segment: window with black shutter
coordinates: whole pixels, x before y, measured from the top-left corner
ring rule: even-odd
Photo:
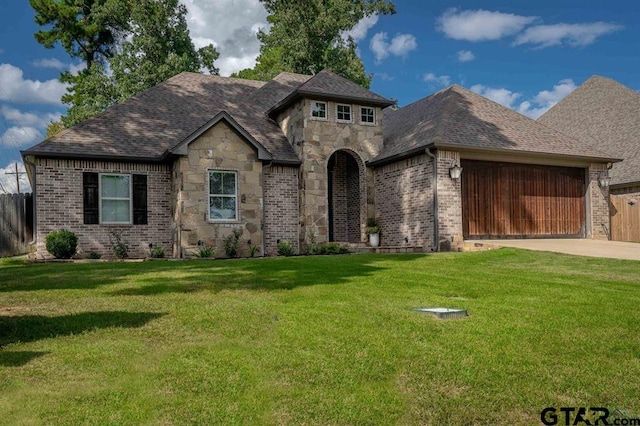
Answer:
[[[99,224],[99,174],[94,172],[83,172],[83,208],[84,224]]]

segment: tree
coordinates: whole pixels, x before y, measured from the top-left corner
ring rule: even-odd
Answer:
[[[219,54],[212,44],[196,50],[190,37],[186,22],[187,8],[175,0],[30,0],[37,9],[37,22],[42,25],[54,23],[51,30],[38,32],[50,48],[59,40],[72,57],[81,57],[87,60],[87,68],[76,75],[66,72],[61,73],[60,80],[70,86],[61,100],[70,107],[66,115],[61,118],[64,127],[70,127],[183,71],[194,72],[206,71],[217,75],[218,69],[213,65]],[[109,10],[126,11],[117,21],[117,25],[101,17]],[[94,35],[91,42],[78,42],[86,34]],[[56,20],[44,19],[56,15]],[[56,125],[52,130],[60,130]],[[75,20],[70,18],[74,12]]]
[[[36,40],[46,48],[53,48],[57,41],[62,45],[72,58],[80,58],[86,62],[86,68],[90,69],[95,60],[103,61],[114,54],[119,35],[126,31],[128,23],[126,18],[129,11],[129,2],[120,0],[29,0],[30,4],[36,13],[35,22],[40,26],[45,26],[50,28],[35,33]]]
[[[357,55],[355,41],[350,37],[344,37],[345,33],[350,30],[363,18],[377,14],[395,14],[395,7],[392,2],[385,0],[308,0],[303,2],[292,0],[260,0],[269,14],[267,19],[271,26],[269,33],[261,32],[257,35],[262,44],[256,66],[252,70],[241,70],[236,76],[249,76],[263,80],[271,78],[279,72],[284,71],[306,74],[314,74],[326,68],[331,70],[365,87],[369,87],[371,76],[367,75],[361,60]]]

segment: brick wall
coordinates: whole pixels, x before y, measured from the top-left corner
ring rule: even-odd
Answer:
[[[404,245],[421,246],[426,252],[436,247],[433,240],[434,230],[434,221],[432,179],[433,161],[425,154],[376,168],[374,172],[376,208],[376,217],[381,230],[381,245],[390,246],[400,246]],[[405,237],[409,239],[405,244]]]
[[[589,165],[588,174],[588,187],[587,208],[590,213],[590,232],[587,230],[587,237],[595,239],[608,239],[610,227],[609,198],[609,192],[608,188],[601,188],[598,184],[598,178],[601,173],[606,173],[607,169],[606,164],[594,164]]]
[[[328,178],[332,179],[332,212],[333,240],[340,242],[348,242],[357,243],[362,240],[362,234],[361,209],[365,208],[364,200],[360,191],[361,180],[358,163],[352,155],[342,151],[337,151],[330,161],[329,168],[331,172]]]
[[[454,180],[450,176],[449,172],[452,162],[460,163],[460,157],[458,152],[438,150],[436,154],[437,158],[438,224],[439,241],[438,243],[440,251],[448,251],[463,239],[462,220],[462,208],[461,179]]]
[[[130,257],[137,258],[147,257],[149,253],[148,243],[156,244],[164,249],[168,257],[172,252],[171,201],[170,184],[171,174],[169,165],[50,159],[36,159],[37,257],[50,257],[45,248],[45,238],[48,233],[55,230],[66,229],[78,234],[78,257],[85,257],[88,252],[94,251],[106,257],[112,257],[110,237],[110,232],[121,232],[123,240],[130,244]],[[147,174],[148,225],[85,225],[83,217],[83,172],[127,173]]]
[[[298,167],[291,167],[276,165],[264,168],[264,207],[265,221],[264,228],[265,250],[267,255],[277,255],[277,241],[289,240],[293,245],[298,253],[300,248],[298,244],[299,236],[298,195]]]

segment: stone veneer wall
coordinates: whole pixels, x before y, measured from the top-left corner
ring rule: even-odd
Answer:
[[[600,239],[609,239],[610,228],[609,192],[608,188],[601,188],[598,184],[598,178],[600,174],[607,171],[607,164],[593,163],[588,170],[588,184],[587,210],[589,211],[590,223],[590,229],[587,230],[587,238]]]
[[[367,216],[372,216],[375,210],[373,195],[373,171],[364,167],[364,163],[379,153],[382,147],[382,110],[376,106],[376,125],[359,124],[359,104],[352,104],[354,119],[352,123],[339,123],[336,119],[336,103],[327,100],[328,120],[319,120],[310,118],[310,107],[312,99],[303,99],[281,113],[278,120],[283,131],[292,143],[302,162],[300,172],[300,241],[306,241],[310,233],[315,234],[318,243],[326,242],[328,238],[328,174],[327,167],[329,159],[333,153],[339,150],[345,150],[353,154],[362,170],[360,174],[361,202],[360,215],[361,241],[366,241],[364,230]]]
[[[388,246],[401,246],[406,245],[422,247],[426,251],[435,249],[434,233],[433,189],[432,184],[433,161],[425,154],[413,157],[376,168],[374,172],[375,180],[376,217],[381,230],[381,245]],[[408,237],[408,244],[404,241]]]
[[[438,150],[436,154],[437,158],[438,226],[438,231],[439,239],[438,243],[439,251],[449,251],[463,241],[461,179],[454,180],[450,177],[449,170],[453,161],[460,165],[460,156],[458,152]]]
[[[53,230],[68,229],[78,235],[78,257],[85,257],[88,252],[94,251],[105,257],[112,257],[110,236],[112,232],[121,233],[122,239],[128,242],[130,247],[129,256],[133,258],[149,257],[149,243],[156,244],[165,250],[165,254],[170,256],[172,252],[171,197],[171,174],[169,165],[161,164],[149,164],[37,158],[35,162],[36,166],[36,205],[37,225],[36,236],[37,240],[36,251],[37,257],[50,257],[45,248],[46,235]],[[83,203],[83,172],[147,174],[148,225],[120,225],[84,224]]]
[[[292,167],[276,165],[264,167],[264,209],[265,217],[264,230],[265,250],[267,255],[277,255],[277,241],[289,240],[293,245],[299,253],[299,241],[298,167]]]
[[[243,233],[239,247],[239,256],[248,256],[248,241],[261,248],[263,240],[262,220],[263,216],[262,163],[258,160],[256,150],[224,122],[220,122],[189,144],[188,155],[177,160],[174,166],[174,197],[177,206],[174,216],[177,229],[176,243],[176,255],[183,257],[193,256],[199,250],[198,241],[217,247],[215,257],[225,257],[223,239],[232,233],[233,229],[241,229]],[[208,170],[236,171],[238,187],[238,221],[209,221],[208,175]]]

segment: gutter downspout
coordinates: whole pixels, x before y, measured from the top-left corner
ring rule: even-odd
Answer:
[[[262,171],[261,181],[262,187],[262,211],[263,209],[262,218],[262,257],[266,257],[266,220],[265,197],[265,170],[272,168],[273,161],[269,161],[267,162],[263,162]]]
[[[33,214],[32,227],[33,227],[32,231],[33,235],[32,236],[32,241],[29,242],[29,245],[35,245],[37,242],[37,200],[36,196],[37,180],[37,171],[35,163],[28,161],[23,155],[23,163],[30,166],[33,170],[32,200],[33,206]]]
[[[429,147],[425,151],[426,154],[433,159],[433,163],[432,184],[433,191],[434,229],[434,251],[439,251],[439,231],[438,208],[438,202],[437,179],[437,158],[431,151]]]

